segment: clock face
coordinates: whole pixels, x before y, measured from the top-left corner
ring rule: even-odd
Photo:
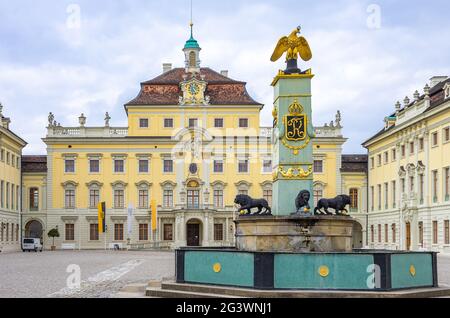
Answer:
[[[195,83],[193,83],[189,85],[189,91],[192,95],[196,95],[199,91],[199,85]]]

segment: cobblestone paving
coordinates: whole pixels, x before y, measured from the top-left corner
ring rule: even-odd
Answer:
[[[134,283],[146,283],[151,280],[174,279],[174,252],[128,252],[96,251],[58,251],[56,252],[30,253],[12,253],[0,254],[0,298],[7,297],[36,297],[40,298],[51,297],[75,297],[86,298],[97,297],[104,298],[111,297],[126,285]],[[81,288],[77,290],[68,290],[66,281],[72,273],[65,272],[70,264],[79,265],[81,272]]]
[[[145,251],[139,252],[85,251],[58,251],[56,252],[30,253],[0,253],[0,298],[17,297],[35,297],[39,298],[54,297],[101,298],[107,298],[112,297],[126,285],[137,283],[144,284],[151,280],[174,279],[174,252],[155,252]],[[450,255],[439,255],[438,262],[439,280],[440,284],[450,286]],[[80,265],[81,273],[81,287],[77,289],[67,289],[67,280],[71,273],[66,272],[67,267],[72,264]]]

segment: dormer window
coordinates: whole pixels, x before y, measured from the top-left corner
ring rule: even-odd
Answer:
[[[450,83],[448,83],[444,86],[443,91],[444,89],[444,96],[445,96],[444,98],[446,99],[450,97]]]

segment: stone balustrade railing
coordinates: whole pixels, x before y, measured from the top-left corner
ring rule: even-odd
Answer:
[[[69,127],[53,126],[48,128],[47,137],[75,137],[79,138],[88,137],[104,137],[109,138],[120,137],[124,137],[128,135],[128,128],[120,127]]]

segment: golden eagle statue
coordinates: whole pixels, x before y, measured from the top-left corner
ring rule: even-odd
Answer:
[[[286,57],[286,61],[297,60],[299,55],[305,61],[309,61],[312,57],[312,53],[309,45],[306,39],[302,36],[296,36],[301,32],[301,28],[299,25],[289,36],[285,36],[280,39],[272,55],[271,60],[273,62],[277,61],[287,51]]]

